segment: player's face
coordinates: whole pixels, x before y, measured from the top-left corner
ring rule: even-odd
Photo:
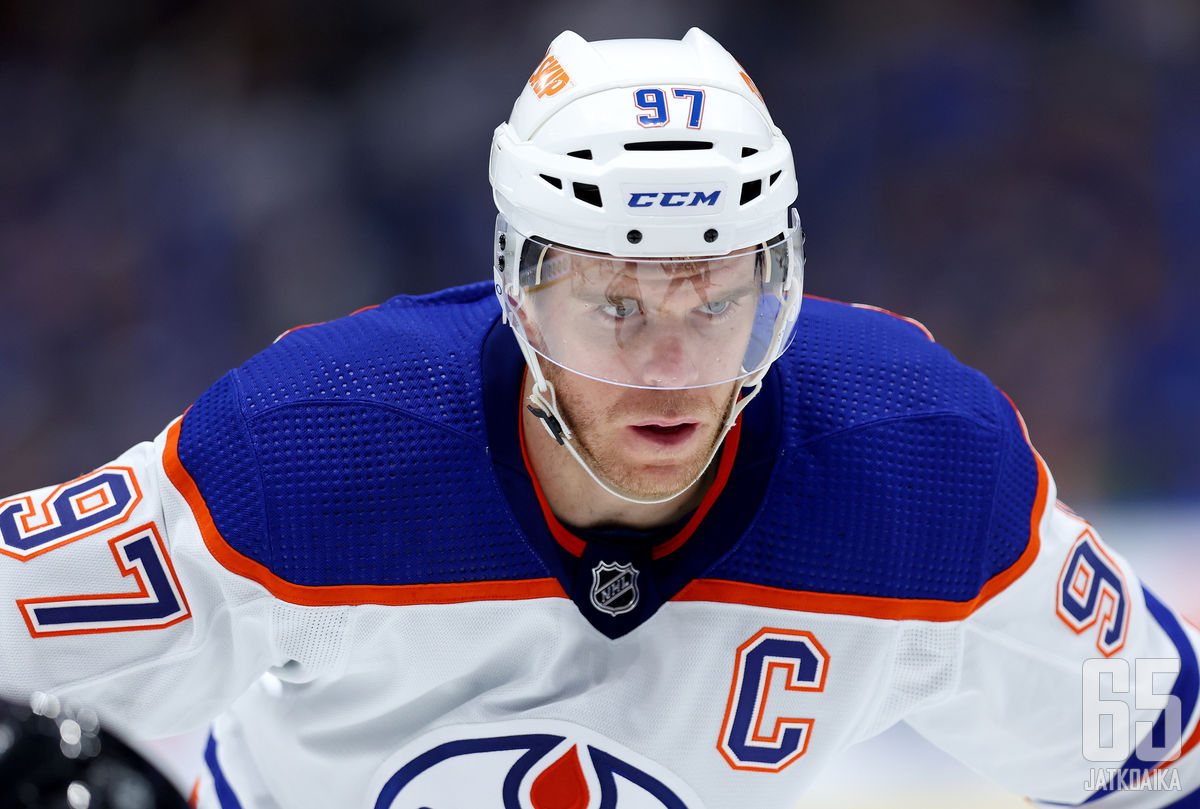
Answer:
[[[575,436],[575,445],[593,470],[623,492],[640,497],[659,497],[680,492],[699,476],[711,455],[739,382],[705,383],[709,380],[737,379],[753,323],[759,292],[754,255],[659,263],[643,261],[624,263],[608,258],[593,261],[576,254],[573,268],[541,296],[540,339],[550,339],[561,366],[543,362],[543,372],[555,387],[561,412]],[[583,375],[567,368],[587,369]]]
[[[574,434],[574,445],[591,468],[620,492],[638,497],[656,498],[679,493],[701,475],[712,452],[738,387],[737,383],[682,389],[631,388],[590,379],[548,363],[543,370],[548,380],[554,385],[561,414]]]

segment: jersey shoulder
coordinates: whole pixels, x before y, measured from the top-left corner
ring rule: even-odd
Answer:
[[[422,296],[400,296],[340,319],[291,330],[234,372],[245,414],[249,420],[282,405],[322,402],[359,402],[400,408],[433,421],[470,430],[471,415],[460,410],[479,388],[479,356],[484,334],[500,313],[490,285],[481,283]]]
[[[737,555],[732,555],[717,573],[741,581],[787,589],[878,598],[969,602],[1025,557],[1045,494],[1045,480],[1013,404],[982,374],[960,363],[918,324],[883,311],[806,298],[796,340],[780,363],[781,447],[763,509]]]
[[[794,346],[781,358],[788,394],[799,398],[804,406],[794,413],[799,420],[794,425],[803,440],[816,440],[823,435],[891,419],[919,418],[935,414],[952,415],[975,422],[985,429],[998,429],[994,385],[981,373],[961,363],[917,321],[875,307],[807,297],[802,307]]]
[[[401,297],[335,321],[294,330],[213,385],[184,416],[178,433],[178,459],[200,493],[222,543],[291,584],[316,586],[447,583],[475,578],[519,578],[540,575],[541,566],[516,538],[488,464],[479,369],[483,340],[500,315],[489,284],[478,284],[421,297]],[[494,537],[487,565],[480,565],[479,537]]]

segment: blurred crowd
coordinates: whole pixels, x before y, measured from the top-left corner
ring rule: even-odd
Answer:
[[[961,359],[983,370],[1017,402],[1067,501],[1082,504],[1140,499],[1200,502],[1200,264],[1200,7],[1191,0],[971,0],[776,0],[627,0],[570,2],[240,0],[92,2],[0,5],[0,425],[0,491],[7,493],[72,478],[153,436],[219,376],[291,326],[340,316],[398,293],[417,293],[488,278],[494,212],[486,179],[489,139],[554,35],[567,27],[586,37],[679,36],[695,24],[722,40],[753,76],[795,151],[808,247],[808,292],[871,303],[918,318]]]

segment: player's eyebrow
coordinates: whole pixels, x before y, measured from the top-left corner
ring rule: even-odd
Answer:
[[[627,272],[622,272],[610,280],[604,287],[604,296],[608,298],[629,297],[640,297],[643,293],[642,282],[634,275]]]
[[[706,300],[716,297],[728,299],[740,297],[758,286],[747,280],[737,265],[729,261],[729,256],[714,259],[691,259],[685,260],[687,267],[693,271],[686,274],[670,275],[670,283],[669,290],[673,290],[684,284],[689,284],[699,296]]]
[[[742,265],[744,254],[736,253],[726,256],[695,258],[688,257],[623,259],[607,256],[572,253],[575,263],[563,274],[570,275],[572,296],[581,299],[592,300],[625,297],[633,298],[652,293],[654,289],[662,289],[664,299],[671,297],[680,289],[691,288],[699,298],[706,301],[716,297],[730,299],[752,293],[757,285],[743,279],[753,271],[753,264]],[[641,270],[657,267],[648,273]],[[722,285],[735,284],[731,289]],[[544,287],[556,282],[550,280]]]
[[[756,295],[761,289],[758,285],[748,283],[744,283],[735,287],[718,290],[719,293],[718,298],[726,300],[733,300],[752,295]]]

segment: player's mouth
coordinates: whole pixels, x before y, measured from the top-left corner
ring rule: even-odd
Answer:
[[[639,438],[664,448],[678,447],[687,443],[696,433],[699,427],[699,423],[690,421],[681,421],[677,422],[647,422],[629,427]]]

